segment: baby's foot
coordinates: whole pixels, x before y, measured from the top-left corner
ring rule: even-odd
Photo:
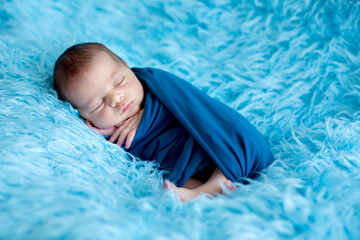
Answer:
[[[165,180],[164,183],[164,188],[167,189],[171,188],[178,197],[182,202],[186,202],[198,196],[199,194],[200,193],[195,190],[191,190],[186,188],[180,187],[176,187],[174,183],[170,182],[169,180]]]

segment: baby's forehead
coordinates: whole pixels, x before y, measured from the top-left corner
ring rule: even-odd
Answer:
[[[90,58],[88,63],[89,67],[96,67],[99,63],[104,62],[113,63],[117,65],[120,64],[120,61],[118,61],[109,53],[101,50],[97,50],[91,58]]]

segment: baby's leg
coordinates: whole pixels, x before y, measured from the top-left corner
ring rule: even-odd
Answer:
[[[226,188],[231,190],[236,188],[236,186],[229,180],[226,177],[218,167],[217,167],[207,182],[195,189],[199,194],[202,193],[208,193],[212,195],[216,195],[218,193],[223,193],[220,183],[221,182]]]
[[[216,168],[210,178],[206,183],[202,184],[195,188],[191,189],[185,188],[185,184],[184,187],[177,188],[174,184],[167,180],[164,184],[165,188],[171,187],[178,196],[180,200],[184,202],[192,199],[196,197],[201,193],[208,193],[214,195],[218,193],[222,193],[221,185],[220,185],[219,181],[223,184],[229,189],[233,189],[237,187],[234,185],[232,185],[231,181],[226,178],[219,168]]]

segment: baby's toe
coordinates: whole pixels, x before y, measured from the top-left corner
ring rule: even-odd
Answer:
[[[226,180],[224,184],[225,185],[227,189],[232,190],[233,190],[237,188],[237,186],[233,184],[230,180]]]
[[[169,189],[170,187],[169,181],[167,180],[166,179],[163,183],[163,187],[166,189]]]
[[[177,187],[176,188],[175,184],[168,180],[165,180],[163,184],[164,188],[168,190],[171,188],[175,191]]]

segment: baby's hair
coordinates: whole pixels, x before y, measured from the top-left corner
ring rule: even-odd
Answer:
[[[100,51],[104,52],[110,55],[115,61],[125,65],[122,59],[102,44],[98,43],[81,43],[72,46],[67,49],[57,60],[54,67],[54,88],[59,95],[59,99],[65,100],[65,98],[62,89],[69,86],[76,76],[81,73],[88,68],[93,57]],[[61,89],[60,84],[62,87]]]

